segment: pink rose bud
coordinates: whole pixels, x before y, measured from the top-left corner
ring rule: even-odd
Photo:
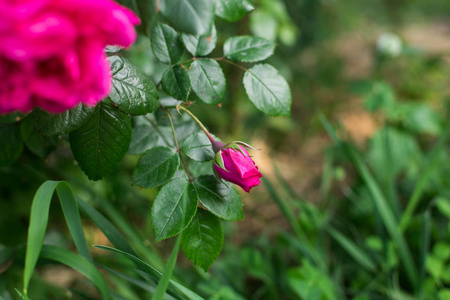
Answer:
[[[250,189],[256,186],[260,183],[260,179],[262,175],[258,170],[258,168],[245,148],[236,142],[232,143],[226,145],[220,142],[213,142],[213,147],[216,154],[213,165],[214,170],[218,176],[225,180],[238,185],[244,189],[248,193]]]
[[[128,47],[136,40],[135,25],[139,24],[139,19],[133,12],[111,0],[22,0],[18,1],[0,0],[0,114],[16,111],[27,112],[37,106],[53,113],[61,112],[82,103],[93,106],[107,96],[110,91],[112,83],[111,73],[104,49],[108,45]]]

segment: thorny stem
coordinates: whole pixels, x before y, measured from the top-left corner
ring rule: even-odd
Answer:
[[[193,118],[194,120],[201,128],[205,133],[212,144],[213,142],[214,144],[215,140],[206,128],[196,116],[191,112],[183,106],[179,105],[178,104],[177,109],[180,109],[186,112],[189,116]]]
[[[171,115],[169,111],[167,111],[163,106],[163,108],[167,115],[171,126],[174,138],[176,148],[180,158],[180,160],[185,171],[188,177],[190,183],[194,181],[193,179],[181,154],[181,149],[179,146],[175,130]]]

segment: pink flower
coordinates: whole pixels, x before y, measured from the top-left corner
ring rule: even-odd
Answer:
[[[136,39],[135,25],[139,24],[139,20],[134,13],[111,0],[0,0],[0,113],[9,113],[16,110],[27,112],[38,106],[50,112],[57,113],[72,108],[80,103],[94,105],[105,97],[111,89],[111,74],[104,50],[107,45],[114,45],[129,47]]]
[[[250,189],[258,185],[262,176],[254,162],[245,148],[236,143],[225,144],[218,142],[213,142],[213,148],[215,149],[216,155],[213,166],[215,171],[218,176],[225,180],[238,185],[244,189],[248,193]]]

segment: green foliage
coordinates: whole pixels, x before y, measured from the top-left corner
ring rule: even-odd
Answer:
[[[175,173],[178,169],[180,164],[180,158],[178,154],[175,150],[168,147],[155,147],[147,151],[140,159],[133,173],[133,184],[145,188],[151,188],[160,186],[170,181]]]
[[[246,71],[244,78],[244,84],[247,94],[254,105],[260,110],[268,115],[277,116],[289,116],[290,114],[291,99],[290,90],[288,85],[284,78],[280,76],[276,69],[269,65],[265,64],[263,65],[257,65]]]
[[[131,125],[129,116],[116,109],[110,102],[105,101],[97,105],[92,116],[78,129],[70,133],[70,146],[75,158],[80,165],[81,168],[90,179],[95,180],[100,179],[114,170],[127,151],[131,140]]]
[[[215,61],[209,58],[196,60],[192,63],[189,73],[191,80],[192,88],[199,98],[204,102],[208,104],[218,104],[222,99],[225,93],[226,88],[226,84],[225,77],[221,68],[219,64]]]
[[[206,271],[217,258],[222,248],[224,238],[220,222],[218,218],[209,212],[202,209],[198,209],[192,221],[183,233],[182,240],[182,245],[183,251],[190,261],[191,261],[202,268]]]
[[[117,105],[122,112],[133,115],[143,115],[155,111],[159,105],[158,100],[159,96],[153,83],[149,77],[126,59],[118,56],[109,57],[113,79],[113,87],[110,93],[109,97],[113,103]]]
[[[273,54],[275,46],[272,42],[267,40],[263,38],[250,36],[241,36],[229,38],[224,44],[224,54],[227,58],[235,61],[246,62],[250,63],[265,60]]]
[[[173,236],[183,231],[191,221],[195,214],[197,207],[198,198],[195,187],[184,178],[176,178],[163,187],[159,192],[153,203],[151,214],[152,218],[152,223],[156,233],[156,240],[159,241]]]
[[[210,142],[207,136],[202,132],[196,132],[185,139],[183,143],[181,148],[185,154],[194,160],[199,161],[208,161],[213,159],[215,155]]]
[[[210,33],[205,35],[196,36],[188,34],[182,34],[181,37],[185,47],[188,52],[194,56],[205,56],[211,53],[214,49],[216,45],[217,41],[217,32],[215,26],[213,25]]]
[[[164,90],[167,94],[178,100],[186,101],[189,95],[191,87],[191,83],[189,74],[187,70],[183,66],[179,65],[175,65],[174,67],[168,68],[161,79],[161,83]]]
[[[183,50],[182,45],[177,32],[169,26],[164,24],[159,23],[154,27],[151,37],[151,45],[153,53],[158,60],[165,64],[175,64],[180,58],[182,54]]]
[[[239,20],[248,13],[252,11],[255,8],[250,0],[217,0],[216,3],[216,9],[215,11],[216,15],[226,20],[231,22],[235,22]]]
[[[9,165],[15,162],[20,156],[22,152],[23,148],[23,142],[20,136],[20,129],[19,124],[0,124],[0,138],[2,142],[0,145],[0,166],[4,166]]]

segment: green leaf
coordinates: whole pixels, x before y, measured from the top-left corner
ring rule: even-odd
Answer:
[[[11,164],[15,162],[20,156],[23,150],[23,143],[20,134],[20,128],[18,123],[12,123],[10,124],[0,124],[0,141],[1,139],[0,148],[0,166],[6,166]]]
[[[180,159],[178,154],[174,149],[167,147],[163,147],[156,147],[149,150],[141,157],[133,173],[133,184],[145,188],[152,188],[160,186],[171,180],[173,176],[178,169],[180,164]]]
[[[276,69],[271,66],[266,64],[257,65],[246,71],[243,81],[247,94],[254,105],[265,114],[273,116],[290,116],[291,96],[289,85]]]
[[[56,135],[67,134],[77,129],[83,125],[86,121],[94,112],[95,108],[83,105],[79,105],[74,108],[65,112],[58,114],[51,114],[45,111],[39,109],[35,109],[31,114],[35,121],[35,128],[41,133],[45,135]]]
[[[193,159],[197,161],[203,161],[212,160],[215,155],[210,141],[204,132],[200,131],[202,132],[197,132],[191,135],[185,139],[181,147],[183,152],[188,156]]]
[[[12,113],[4,115],[0,115],[0,124],[7,123],[13,123],[20,122],[26,115],[23,114],[19,112],[15,112],[13,113]]]
[[[153,267],[139,258],[129,253],[113,248],[105,246],[93,245],[97,248],[118,253],[128,258],[134,262],[138,266],[142,269],[146,271],[149,276],[157,281],[161,278],[161,273]],[[178,294],[181,293],[187,297],[187,299],[196,300],[203,300],[203,298],[193,292],[182,285],[178,283],[173,280],[169,280],[169,290],[172,290]],[[182,298],[179,295],[178,298]]]
[[[46,158],[51,151],[55,149],[58,143],[58,139],[53,136],[50,137],[44,136],[36,131],[34,127],[35,123],[33,117],[26,117],[21,123],[20,130],[22,139],[30,151],[42,158]]]
[[[101,294],[103,299],[109,299],[108,292],[109,290],[105,280],[99,271],[98,271],[93,263],[84,257],[80,256],[65,249],[53,246],[43,245],[41,253],[41,257],[52,260],[57,261],[70,267],[79,272],[85,276],[97,287]]]
[[[326,229],[330,234],[347,252],[351,256],[352,256],[355,261],[364,268],[369,271],[375,271],[376,266],[368,254],[366,253],[352,241],[338,231],[330,227]]]
[[[132,128],[132,137],[129,149],[128,149],[127,153],[132,154],[142,154],[151,148],[156,146],[160,138],[155,130],[152,126],[145,124],[139,124]]]
[[[211,53],[214,49],[216,45],[217,39],[217,32],[215,26],[213,25],[210,33],[200,36],[196,36],[188,34],[182,34],[181,37],[185,47],[188,51],[190,53],[194,56],[205,56]]]
[[[189,225],[183,233],[182,238],[182,249],[188,259],[196,265],[207,271],[211,265],[217,258],[222,248],[224,238],[222,228],[219,219],[208,211],[202,209],[198,209],[196,214]]]
[[[242,203],[239,195],[236,190],[231,184],[220,181],[213,175],[204,175],[206,176],[201,176],[196,179],[195,184],[198,195],[198,199],[204,207],[217,216],[225,220],[233,221],[234,220],[243,219]]]
[[[221,68],[219,64],[214,60],[208,58],[196,60],[192,63],[191,68],[189,72],[191,80],[192,88],[199,98],[206,103],[211,104],[219,104],[224,95],[226,88],[226,84],[225,77]]]
[[[231,22],[235,22],[239,20],[248,13],[255,9],[254,8],[252,1],[248,0],[216,0],[216,9],[215,11],[216,15],[226,20]]]
[[[173,271],[175,267],[176,261],[178,254],[181,242],[181,238],[180,235],[177,239],[173,249],[163,273],[159,281],[155,291],[152,297],[152,299],[157,300],[164,299],[166,292],[167,288],[169,287],[170,279],[172,276]]]
[[[154,201],[151,212],[152,223],[156,234],[156,240],[158,241],[169,238],[183,231],[191,221],[197,209],[198,200],[196,190],[193,184],[189,183],[185,178],[177,178],[162,187]]]
[[[175,64],[180,58],[183,52],[183,48],[178,33],[172,28],[166,24],[158,23],[153,30],[151,37],[151,45],[153,53],[158,60],[165,64]]]
[[[185,68],[180,65],[176,65],[168,69],[167,69],[163,75],[161,82],[163,88],[166,93],[176,99],[184,101],[188,98],[191,86],[190,78],[188,72]]]
[[[71,149],[77,162],[79,163],[81,168],[88,177],[93,180],[98,180],[109,173],[114,170],[125,154],[130,144],[131,138],[131,126],[130,117],[113,107],[109,101],[104,101],[97,106],[94,113],[88,121],[81,127],[69,135]]]
[[[228,58],[235,61],[246,62],[255,62],[263,60],[269,57],[273,54],[275,46],[273,42],[260,37],[252,36],[235,36],[237,37],[232,37],[227,40],[224,45],[224,55]]]
[[[75,199],[72,191],[70,187],[66,182],[50,181],[46,181],[40,186],[35,195],[32,204],[30,216],[30,223],[28,229],[27,246],[26,250],[24,276],[23,279],[24,293],[26,296],[28,286],[42,248],[44,237],[48,222],[50,203],[55,190],[56,190],[61,203],[65,219],[79,253],[88,259],[92,259],[89,253],[84,235],[80,217]]]
[[[108,57],[109,62],[110,62],[113,80],[112,88],[109,97],[119,108],[123,112],[134,115],[144,115],[154,111],[158,108],[159,104],[158,100],[159,96],[155,86],[153,82],[147,74],[140,70],[128,60],[119,56],[112,56]]]
[[[196,35],[202,35],[209,32],[214,16],[214,1],[208,0],[160,0],[160,11],[178,31],[182,31]]]

